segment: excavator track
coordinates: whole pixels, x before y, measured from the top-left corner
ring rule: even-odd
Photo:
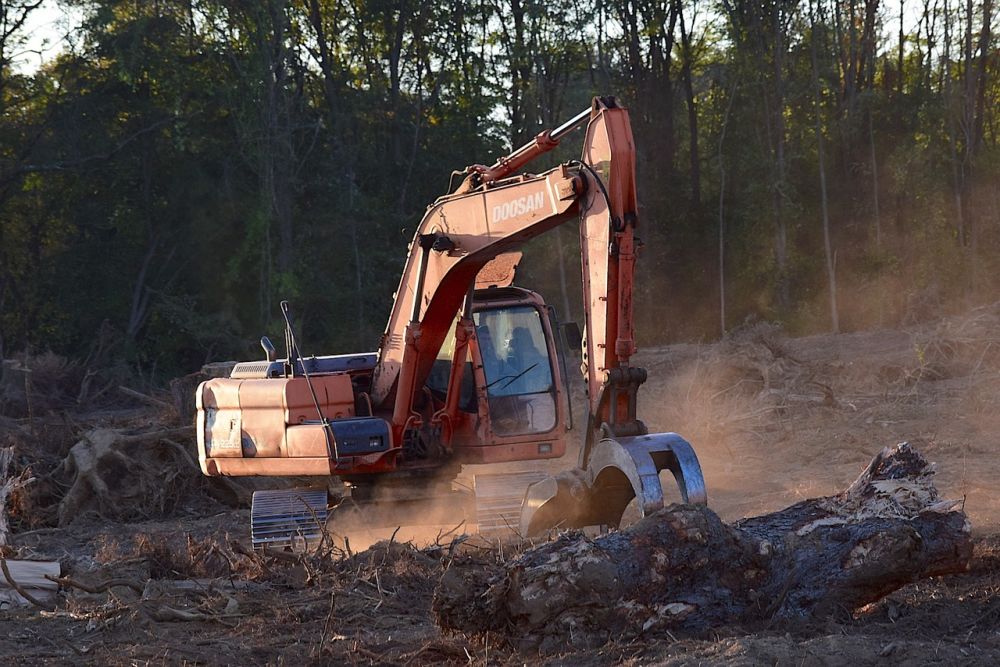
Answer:
[[[251,540],[254,549],[290,549],[294,551],[304,551],[321,539],[328,516],[327,501],[327,489],[323,487],[257,491],[253,493],[251,512]]]
[[[518,533],[522,506],[527,489],[532,485],[543,480],[547,475],[540,471],[523,471],[525,472],[480,474],[474,476],[476,511],[476,520],[480,534],[489,537]]]

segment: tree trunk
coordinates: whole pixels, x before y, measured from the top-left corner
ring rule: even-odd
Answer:
[[[592,539],[574,531],[528,551],[515,561],[491,569],[454,562],[435,592],[434,609],[441,626],[466,632],[498,631],[521,643],[523,648],[549,653],[572,647],[597,647],[612,638],[627,639],[642,634],[707,634],[724,624],[798,620],[847,614],[905,585],[924,578],[965,571],[972,554],[970,528],[963,511],[953,509],[960,501],[941,501],[930,479],[934,468],[914,450],[906,443],[882,450],[850,488],[835,496],[803,501],[782,511],[726,525],[706,506],[671,505],[626,529]]]
[[[691,32],[687,29],[682,8],[678,6],[676,10],[679,20],[683,59],[682,68],[682,77],[688,114],[689,136],[690,177],[691,199],[692,210],[696,211],[700,210],[701,196],[700,171],[700,159],[698,143],[698,114],[693,87],[692,67],[693,53]]]
[[[815,122],[814,127],[818,153],[818,163],[821,197],[821,206],[825,261],[827,270],[831,324],[832,333],[839,333],[839,317],[837,301],[837,292],[836,275],[830,230],[824,146],[821,119],[821,92],[819,78],[816,44],[816,28],[813,11],[812,2],[809,6],[811,35],[810,37],[812,73],[812,80],[814,91]]]
[[[730,90],[727,104],[720,131],[718,147],[719,180],[718,229],[718,254],[719,286],[720,336],[724,336],[727,330],[726,315],[725,260],[725,220],[724,207],[726,187],[726,176],[724,160],[724,143],[730,116],[737,89],[737,80],[733,80]]]
[[[882,231],[881,227],[878,174],[878,166],[874,136],[873,116],[871,108],[868,109],[868,127],[870,158],[872,173],[873,211],[875,227],[876,249],[881,253],[882,237]]]
[[[898,87],[896,92],[899,99],[902,99],[905,87],[904,78],[905,33],[904,29],[905,9],[905,0],[900,0],[900,6],[899,29],[897,49],[897,69]]]
[[[774,153],[776,176],[772,192],[775,220],[775,254],[778,277],[777,292],[779,305],[782,312],[788,312],[791,307],[791,288],[788,264],[788,243],[787,222],[785,218],[785,207],[787,192],[785,149],[786,136],[785,119],[785,89],[784,74],[785,39],[780,10],[774,20],[773,35],[773,72],[774,102],[772,110]]]
[[[983,0],[982,7],[982,22],[978,47],[978,58],[976,78],[976,94],[974,118],[972,133],[972,150],[974,155],[982,148],[984,137],[986,102],[986,92],[988,85],[988,61],[990,57],[992,36],[991,25],[993,6],[993,0]]]
[[[949,145],[950,160],[952,169],[953,191],[956,213],[956,235],[960,247],[964,247],[966,243],[963,193],[964,187],[964,166],[960,161],[958,154],[958,131],[956,127],[955,112],[949,108],[953,102],[953,83],[951,73],[951,18],[947,0],[945,0],[944,9],[944,32],[945,50],[942,68],[944,80],[943,86]]]
[[[278,237],[277,269],[283,273],[291,272],[294,256],[291,181],[294,157],[290,134],[290,124],[286,86],[288,81],[288,70],[286,40],[289,28],[288,20],[285,14],[287,0],[277,0],[268,6],[271,32],[268,47],[269,61],[267,65],[265,123],[267,142],[267,175],[265,193],[268,200],[268,215],[277,223]]]

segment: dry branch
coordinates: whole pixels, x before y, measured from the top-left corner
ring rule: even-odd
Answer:
[[[142,593],[144,589],[142,585],[135,581],[127,579],[112,579],[96,584],[87,584],[68,577],[58,577],[45,574],[45,578],[65,588],[75,588],[88,593],[94,594],[106,592],[115,587],[127,587],[138,593]]]
[[[498,631],[544,652],[602,644],[613,636],[635,636],[648,632],[700,634],[723,625],[799,620],[848,613],[908,583],[931,576],[964,571],[973,553],[969,523],[953,502],[940,500],[931,480],[934,468],[906,443],[882,451],[849,489],[835,496],[804,501],[779,512],[726,525],[706,506],[673,505],[624,530],[591,540],[579,533],[569,533],[527,552],[516,561],[490,571],[452,566],[435,593],[434,609],[442,627],[467,631]]]
[[[126,395],[157,408],[168,409],[172,408],[171,404],[167,402],[142,393],[124,386],[119,386],[118,388],[120,392]]]

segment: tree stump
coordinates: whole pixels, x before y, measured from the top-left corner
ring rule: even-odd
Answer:
[[[933,467],[906,443],[882,450],[849,489],[834,496],[803,501],[781,511],[727,525],[706,506],[673,505],[643,519],[627,529],[591,539],[576,531],[530,550],[504,567],[451,567],[435,593],[434,609],[441,627],[465,631],[492,631],[505,634],[527,648],[545,652],[599,646],[612,637],[627,637],[662,629],[675,633],[700,634],[725,624],[754,624],[848,614],[906,584],[927,577],[965,571],[972,554],[970,527],[959,501],[941,501],[932,482]]]
[[[196,413],[195,396],[197,388],[201,382],[208,380],[213,377],[204,372],[200,371],[171,380],[169,385],[174,409],[179,423],[193,423]]]
[[[84,513],[93,511],[104,517],[123,520],[164,516],[198,489],[203,489],[217,500],[231,506],[247,505],[250,498],[250,492],[226,477],[208,479],[200,474],[197,463],[185,444],[172,439],[189,437],[193,428],[187,426],[135,434],[128,434],[114,429],[100,428],[81,433],[81,438],[71,449],[56,472],[60,476],[69,478],[72,482],[58,505],[58,526],[68,525]]]

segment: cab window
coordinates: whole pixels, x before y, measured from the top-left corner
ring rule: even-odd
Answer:
[[[482,359],[492,425],[497,435],[518,435],[549,432],[556,425],[556,407],[552,368],[540,312],[532,306],[514,306],[477,311],[474,315],[476,333]]]

